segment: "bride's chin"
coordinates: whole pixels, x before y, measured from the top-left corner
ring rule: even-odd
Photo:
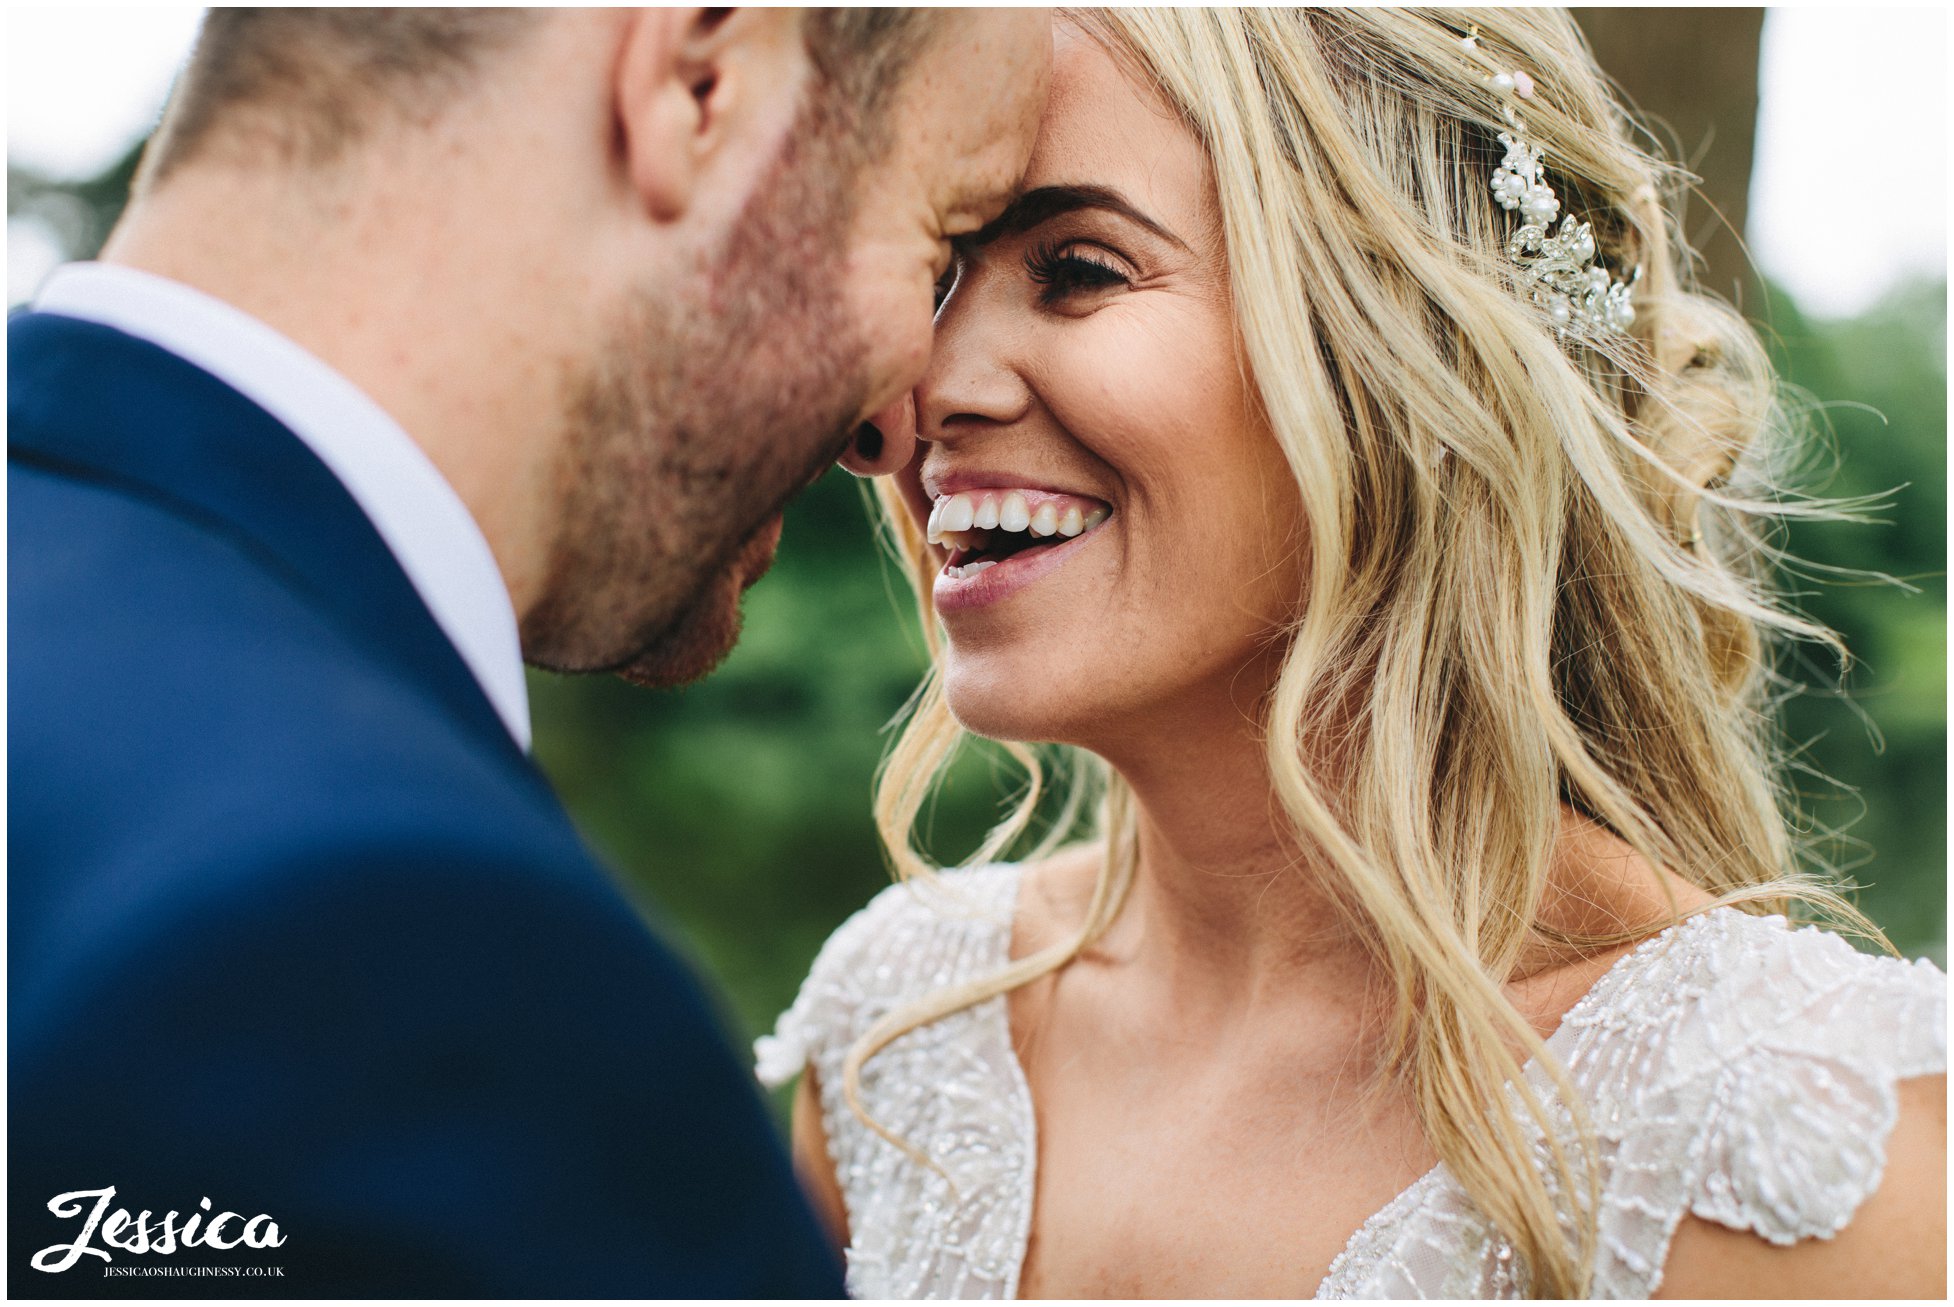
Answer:
[[[1091,735],[1092,721],[1102,715],[1092,706],[1064,693],[1048,675],[1015,674],[1005,669],[960,667],[954,659],[946,666],[944,678],[945,702],[956,721],[969,733],[993,740],[1026,743],[1077,743]]]
[[[993,740],[1022,742],[1030,738],[1024,732],[1027,714],[1011,711],[996,695],[979,692],[961,691],[946,682],[945,701],[953,718],[968,733]]]

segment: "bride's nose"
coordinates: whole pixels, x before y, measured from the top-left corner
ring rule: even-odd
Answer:
[[[1027,364],[1035,335],[1027,331],[1009,296],[1009,287],[990,274],[972,273],[970,287],[960,287],[940,310],[928,371],[913,391],[915,438],[927,442],[954,442],[979,433],[1013,427],[1023,421],[1035,403]]]
[[[902,398],[879,411],[860,426],[839,459],[841,467],[858,476],[871,477],[895,473],[906,466],[914,455],[917,444],[914,394],[908,391]]]

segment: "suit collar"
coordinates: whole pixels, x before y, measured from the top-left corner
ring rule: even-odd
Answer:
[[[290,430],[331,470],[369,519],[437,622],[470,668],[517,741],[527,748],[531,732],[516,613],[493,551],[468,507],[414,439],[365,391],[309,350],[261,320],[187,284],[126,266],[80,262],[57,269],[38,293],[34,309],[112,327],[165,349],[231,387]]]
[[[9,321],[9,456],[143,495],[234,540],[378,657],[410,673],[487,745],[523,757],[475,678],[434,618],[380,535],[341,482],[291,430],[222,381],[162,348],[113,328],[51,314],[28,313]]]

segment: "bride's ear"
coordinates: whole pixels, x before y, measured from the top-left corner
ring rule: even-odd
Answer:
[[[676,220],[694,205],[696,188],[716,155],[726,154],[730,135],[764,118],[748,100],[773,93],[759,74],[767,59],[778,54],[782,23],[798,24],[798,15],[781,11],[716,8],[637,9],[625,24],[613,82],[615,126],[625,174],[649,217],[662,223]]]

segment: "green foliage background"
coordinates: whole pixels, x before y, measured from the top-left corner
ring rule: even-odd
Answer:
[[[537,754],[579,825],[678,944],[718,983],[729,1023],[742,1038],[762,1032],[789,1001],[826,935],[887,880],[869,813],[871,777],[896,714],[922,673],[921,645],[905,585],[874,546],[858,483],[832,472],[791,508],[779,563],[747,598],[745,639],[713,679],[684,691],[648,692],[611,679],[530,675]],[[1904,952],[1945,961],[1945,577],[1946,285],[1908,285],[1865,314],[1842,322],[1810,320],[1780,294],[1762,316],[1784,374],[1814,401],[1837,471],[1820,489],[1840,496],[1892,490],[1884,525],[1805,524],[1789,532],[1791,551],[1823,565],[1903,578],[1912,589],[1863,579],[1799,585],[1804,610],[1842,632],[1859,661],[1839,695],[1834,670],[1820,658],[1797,672],[1809,687],[1786,704],[1788,735],[1804,742],[1798,788],[1818,823],[1850,832],[1829,850],[1865,887],[1858,901]],[[76,258],[94,252],[122,206],[134,153],[96,180],[66,185],[9,169],[9,213],[42,222]],[[996,794],[982,765],[971,765],[940,803],[932,829],[946,851],[966,849],[990,819]]]
[[[1908,588],[1870,576],[1825,576],[1797,585],[1803,610],[1842,634],[1855,662],[1839,685],[1835,667],[1822,658],[1792,670],[1805,689],[1787,703],[1784,715],[1788,740],[1808,745],[1795,776],[1803,805],[1819,825],[1844,831],[1829,850],[1834,861],[1864,888],[1857,901],[1904,952],[1946,962],[1946,316],[1947,284],[1937,281],[1904,285],[1858,318],[1834,322],[1808,320],[1783,293],[1773,293],[1763,325],[1781,373],[1806,398],[1823,437],[1820,488],[1830,495],[1882,494],[1890,505],[1873,525],[1821,521],[1798,523],[1786,535],[1790,553],[1813,564],[1887,576]]]

